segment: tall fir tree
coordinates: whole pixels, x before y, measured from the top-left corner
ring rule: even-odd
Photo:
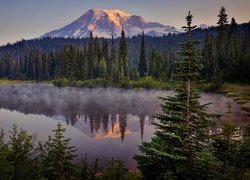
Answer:
[[[75,168],[73,164],[72,165],[72,161],[76,155],[75,154],[76,149],[74,146],[70,146],[69,143],[70,139],[65,138],[64,134],[66,130],[64,129],[60,123],[57,124],[57,129],[52,131],[56,132],[55,133],[54,138],[49,138],[49,140],[45,146],[44,150],[42,152],[46,153],[45,154],[44,158],[42,159],[42,163],[45,168],[43,173],[46,178],[51,179],[70,179],[72,174],[74,174]]]
[[[225,52],[226,44],[227,34],[227,30],[226,26],[228,22],[227,20],[227,16],[226,11],[224,7],[221,7],[221,9],[218,16],[219,18],[218,23],[217,21],[218,27],[217,44],[217,59],[219,67],[218,71],[219,70],[221,70],[224,76],[226,69],[225,70],[226,65],[226,50]]]
[[[138,70],[140,77],[144,77],[147,73],[147,64],[145,52],[145,43],[144,30],[142,33],[141,46],[141,48],[139,60],[138,65]]]
[[[88,68],[89,66],[88,72],[89,70],[88,75],[89,77],[86,79],[90,79],[94,78],[94,60],[95,56],[94,51],[94,39],[93,34],[94,33],[90,32],[90,36],[88,46],[88,57],[87,55],[88,61]]]
[[[231,82],[237,79],[239,79],[239,72],[240,70],[238,66],[239,62],[239,45],[238,47],[239,42],[238,38],[237,27],[238,26],[234,18],[232,18],[231,21],[228,32],[228,36],[226,46],[226,60],[227,58],[226,65],[226,75],[225,73],[226,79],[227,81],[231,81]]]
[[[119,71],[124,73],[124,76],[127,76],[128,74],[128,65],[127,50],[126,35],[124,29],[122,29],[121,34],[120,40],[119,53],[119,60],[120,66]]]
[[[177,79],[179,80],[180,84],[176,91],[176,95],[172,97],[161,98],[165,101],[162,107],[163,114],[158,115],[156,116],[158,120],[153,123],[157,129],[150,143],[143,142],[139,148],[143,155],[136,155],[135,158],[138,164],[138,168],[141,170],[142,174],[145,179],[195,179],[199,178],[204,179],[209,179],[208,174],[208,167],[212,162],[204,157],[210,157],[210,155],[204,156],[204,152],[210,147],[208,134],[206,129],[211,125],[211,115],[206,113],[206,105],[201,105],[198,100],[199,98],[199,92],[194,88],[193,84],[199,75],[201,67],[200,58],[200,51],[195,48],[198,42],[193,39],[192,34],[192,30],[197,26],[191,26],[193,16],[189,13],[187,17],[186,16],[187,26],[182,27],[188,32],[187,40],[180,45],[182,49],[180,53],[182,59],[178,61],[178,74]]]
[[[155,49],[153,49],[150,57],[149,70],[149,75],[153,77],[153,78],[157,77],[155,75],[156,70],[157,71],[156,67],[157,55],[155,51]]]
[[[116,67],[115,68],[117,59],[116,51],[116,47],[113,36],[112,34],[111,43],[111,51],[110,60],[108,65],[109,69],[108,67],[109,72],[108,72],[110,76],[112,81],[114,80],[116,75],[115,71]]]

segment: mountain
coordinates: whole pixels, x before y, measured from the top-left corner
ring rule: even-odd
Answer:
[[[196,28],[204,29],[208,29],[209,27],[209,26],[205,24],[201,24]]]
[[[179,30],[172,26],[166,26],[156,22],[146,22],[142,17],[135,15],[131,15],[120,10],[93,9],[91,9],[84,14],[79,18],[73,22],[66,26],[57,30],[52,31],[45,34],[41,37],[54,37],[75,38],[79,38],[88,37],[91,31],[93,32],[94,36],[110,38],[112,34],[115,37],[119,37],[121,32],[122,28],[124,28],[126,35],[130,37],[140,34],[143,30],[146,35],[155,36],[159,36],[166,35],[170,33],[175,34],[182,32],[183,31]]]

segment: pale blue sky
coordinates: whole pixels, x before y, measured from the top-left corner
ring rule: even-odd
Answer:
[[[92,8],[119,9],[134,15],[139,15],[145,18],[146,21],[155,21],[167,25],[172,25],[180,28],[185,22],[185,17],[188,11],[190,10],[194,16],[194,23],[199,24],[204,23],[210,25],[215,25],[218,19],[217,16],[221,6],[225,6],[229,18],[234,17],[238,23],[247,22],[250,20],[250,0],[0,0],[0,45],[10,42],[14,42],[18,40],[35,38],[47,32],[61,27],[73,21],[82,15],[83,13]]]

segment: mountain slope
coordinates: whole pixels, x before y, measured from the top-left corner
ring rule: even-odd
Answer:
[[[154,22],[146,22],[141,16],[131,15],[120,10],[93,9],[91,9],[84,14],[79,18],[73,22],[66,26],[57,30],[52,31],[43,35],[42,37],[52,37],[77,38],[88,37],[91,30],[95,36],[108,38],[112,35],[118,38],[123,27],[128,37],[131,37],[140,34],[143,30],[147,35],[154,36],[159,36],[166,35],[170,33],[176,34],[182,31],[175,28],[176,27],[167,26]]]

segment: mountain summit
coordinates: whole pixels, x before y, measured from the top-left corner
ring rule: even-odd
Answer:
[[[147,22],[141,17],[136,15],[132,15],[119,10],[95,9],[91,9],[84,14],[79,18],[73,22],[60,29],[52,31],[43,35],[42,37],[52,37],[77,38],[88,37],[91,31],[92,31],[95,36],[108,38],[112,35],[115,37],[119,37],[123,27],[128,37],[137,35],[144,31],[146,35],[155,36],[159,36],[166,35],[170,33],[174,33],[175,34],[181,32],[174,27],[162,25],[162,24],[154,22]]]

